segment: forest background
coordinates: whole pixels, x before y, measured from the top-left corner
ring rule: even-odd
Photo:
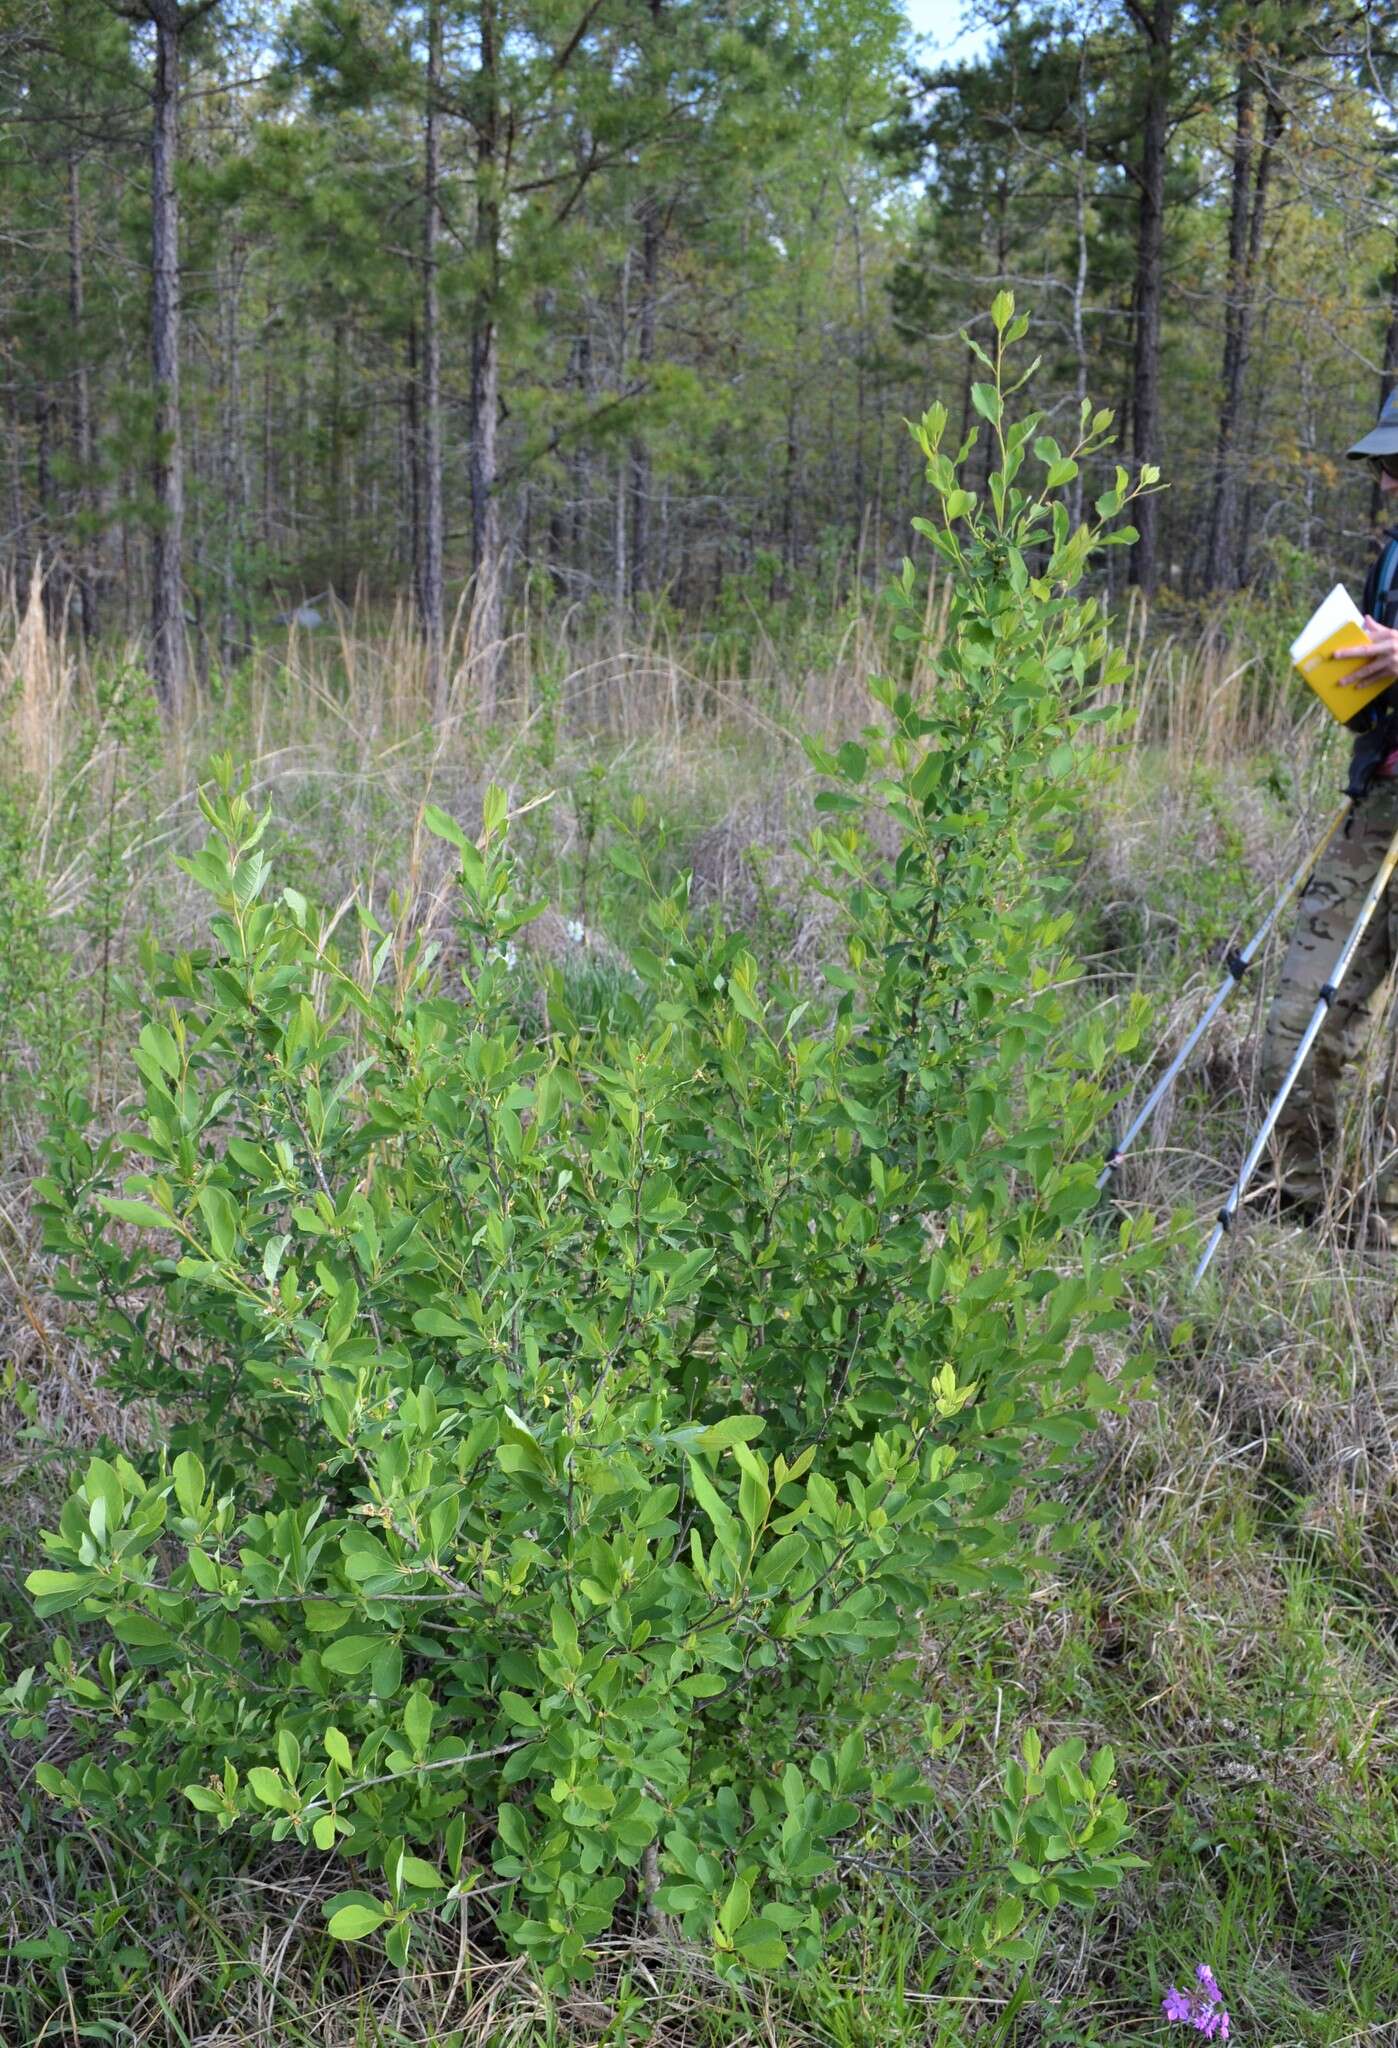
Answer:
[[[1339,460],[1398,363],[1389,53],[1368,9],[1276,5],[989,9],[974,61],[927,61],[895,4],[797,7],[331,6],[267,9],[70,2],[6,7],[0,53],[6,145],[0,322],[7,431],[3,568],[26,595],[38,564],[51,618],[67,610],[85,635],[150,626],[154,671],[165,695],[240,659],[258,622],[302,596],[411,598],[440,696],[444,635],[469,589],[475,693],[490,706],[504,621],[524,603],[622,619],[703,616],[876,582],[903,554],[921,480],[900,420],[945,390],[963,433],[973,422],[970,360],[956,337],[1006,281],[1033,304],[1050,428],[1087,392],[1116,409],[1121,446],[1171,479],[1110,585],[1195,598],[1265,583],[1293,548],[1356,565],[1368,526]]]
[[[1163,1998],[1209,1964],[1233,2009],[1234,2039],[1384,2048],[1398,2012],[1397,1391],[1388,1265],[1358,1250],[1338,1158],[1335,1198],[1319,1229],[1261,1203],[1201,1310],[1174,1267],[1182,1236],[1165,1220],[1211,1213],[1258,1096],[1253,1054],[1269,956],[1117,1179],[1088,1213],[1107,1101],[1181,1041],[1233,944],[1334,802],[1339,749],[1286,664],[1290,634],[1337,576],[1358,583],[1379,527],[1379,498],[1343,454],[1398,377],[1398,41],[1383,9],[1103,0],[1076,9],[976,6],[950,56],[889,0],[0,0],[0,2040],[276,2044],[837,2043],[837,2048],[1115,2048],[1163,2037]],[[714,1782],[748,1771],[789,1805],[747,1814],[776,1920],[731,1870],[732,1841],[687,1904],[627,1869],[588,1946],[590,1984],[524,1966],[514,1829],[548,1808],[475,1770],[468,1813],[403,1825],[483,1881],[470,1912],[364,1842],[430,1738],[490,1724],[495,1694],[441,1707],[434,1731],[428,1666],[365,1638],[328,1647],[373,1823],[345,1859],[252,1790],[337,1761],[313,1715],[280,1730],[258,1716],[296,1692],[294,1658],[255,1614],[231,1663],[183,1667],[144,1609],[106,1620],[42,1567],[163,1501],[209,1548],[174,1568],[260,1610],[224,1503],[313,1491],[254,1373],[237,1389],[238,1426],[203,1419],[241,1340],[194,1284],[167,1315],[170,1276],[131,1242],[141,1096],[171,1078],[168,1022],[193,1014],[221,830],[257,886],[304,999],[284,1054],[337,1060],[306,1020],[326,1000],[318,946],[407,992],[434,947],[448,986],[481,961],[517,1088],[533,1087],[540,1048],[646,1043],[677,927],[655,921],[681,897],[711,971],[679,996],[685,1032],[735,1032],[734,1075],[760,1092],[763,1019],[805,1020],[817,1073],[844,1000],[899,958],[878,918],[949,906],[937,984],[995,1079],[993,1108],[945,1075],[929,1210],[1005,1201],[1042,1179],[1067,1220],[976,1248],[953,1286],[948,1361],[992,1355],[1005,1327],[1039,1331],[1058,1406],[1024,1473],[1034,1532],[1013,1539],[1000,1581],[973,1557],[896,1687],[865,1685],[864,1644],[838,1643],[819,1681],[829,1714],[744,1669],[749,1692],[646,1695],[655,1722],[713,1729]],[[1115,465],[1160,467],[1125,543],[1084,566],[1101,619],[1071,612],[1064,659],[1078,658],[1103,720],[1058,747],[1053,691],[954,719],[1011,666],[974,660],[976,630],[1045,631],[989,524],[1002,411],[983,356],[1009,321],[1009,289],[1029,331],[1010,351],[1069,525],[1125,513]],[[889,768],[899,690],[922,693],[937,743],[985,795],[985,810],[926,801],[965,838],[922,845],[925,894],[890,908],[883,867],[908,825],[878,821],[861,890],[809,860]],[[186,1115],[183,1214],[272,1288],[286,1248],[263,1242],[274,1206]],[[1105,1809],[1143,1863],[1080,1879],[1082,1898],[1005,1874],[1049,1837],[1033,1757],[1064,1774],[1052,1795],[1082,1834]],[[805,1129],[807,1206],[783,1256],[833,1219],[902,1206],[858,1149]],[[375,1306],[429,1378],[447,1336],[387,1286]],[[248,1090],[251,1131],[270,1112],[225,1019],[191,1058]],[[530,1315],[558,1323],[570,1249],[550,1239]],[[299,1262],[327,1344],[348,1332],[313,1247]],[[975,1446],[966,1386],[937,1381],[934,1426]],[[713,1468],[758,1517],[754,1469],[720,1441]],[[930,461],[926,407],[946,405],[959,479]],[[504,807],[522,891],[542,915],[505,931],[517,900],[499,850]],[[680,1113],[708,1123],[693,1160],[728,1120],[693,1082]],[[492,901],[461,896],[473,847],[489,851]],[[930,1170],[910,1112],[893,1173]],[[243,1776],[217,1817],[210,1746]],[[886,1022],[938,1006],[876,985]],[[962,1015],[962,979],[988,960],[999,977]],[[518,1633],[567,1659],[537,1604]],[[265,873],[238,774],[266,806]],[[870,1289],[878,1276],[830,1260],[830,1288]],[[328,1184],[356,1187],[359,1162],[328,1150]],[[1091,1315],[1091,1371],[1060,1330]],[[327,1940],[322,1921],[350,1911],[365,1939]],[[1062,905],[1077,912],[1077,962],[1060,958]],[[1044,1059],[1023,1054],[1025,1019],[1047,1018]],[[325,1093],[328,1130],[363,1076]],[[925,1245],[902,1245],[924,1303]]]

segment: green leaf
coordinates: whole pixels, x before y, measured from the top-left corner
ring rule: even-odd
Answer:
[[[354,1903],[340,1908],[328,1920],[327,1931],[332,1938],[347,1941],[363,1939],[383,1925],[388,1916],[381,1908]]]
[[[170,1217],[150,1203],[136,1199],[99,1196],[98,1200],[101,1207],[117,1221],[142,1227],[168,1230],[174,1227]]]
[[[402,1651],[396,1642],[389,1641],[381,1644],[371,1662],[370,1675],[371,1689],[375,1698],[382,1700],[392,1698],[397,1692],[401,1684],[403,1669]]]
[[[529,1849],[529,1836],[527,1826],[518,1808],[507,1801],[498,1808],[497,1825],[500,1838],[511,1852],[519,1856],[527,1856]]]
[[[231,1259],[237,1242],[239,1215],[237,1206],[227,1191],[209,1184],[197,1192],[197,1203],[209,1232],[210,1242],[216,1258],[222,1262]]]
[[[507,794],[501,786],[491,783],[487,788],[483,800],[483,837],[487,842],[496,836],[507,821],[509,807]]]
[[[291,1803],[288,1789],[279,1772],[263,1766],[253,1766],[247,1773],[248,1784],[261,1803],[267,1806],[286,1810]]]
[[[423,1334],[448,1338],[467,1338],[473,1335],[471,1328],[457,1319],[436,1308],[428,1307],[414,1312],[412,1319],[413,1327]]]
[[[339,1675],[356,1676],[365,1670],[381,1647],[382,1638],[362,1635],[352,1635],[337,1640],[325,1646],[320,1653],[321,1659],[326,1668]]]
[[[740,1442],[750,1442],[762,1434],[766,1427],[766,1419],[756,1416],[730,1415],[704,1428],[697,1440],[697,1446],[707,1452],[717,1452]]]
[[[168,1646],[172,1640],[169,1631],[150,1616],[138,1611],[112,1610],[108,1618],[113,1634],[128,1647],[147,1649]]]
[[[737,1521],[732,1512],[721,1499],[708,1475],[695,1460],[689,1459],[690,1484],[699,1503],[709,1520],[719,1544],[732,1563],[737,1564],[741,1555]]]
[[[745,1878],[739,1876],[734,1879],[718,1915],[718,1924],[722,1932],[731,1939],[749,1917],[751,1906],[751,1887]]]
[[[172,1468],[177,1502],[184,1514],[192,1518],[196,1516],[202,1502],[206,1481],[205,1471],[201,1461],[194,1453],[186,1451],[177,1455]]]
[[[106,1529],[110,1537],[122,1526],[124,1493],[120,1478],[112,1465],[102,1458],[94,1457],[89,1462],[84,1478],[84,1487],[90,1503],[100,1501],[104,1509]]]
[[[35,1598],[45,1598],[72,1593],[79,1595],[95,1582],[95,1575],[87,1572],[80,1573],[39,1569],[29,1573],[24,1582],[26,1590]]]
[[[434,1716],[434,1705],[429,1695],[422,1691],[413,1691],[405,1704],[403,1721],[404,1730],[415,1753],[422,1753],[427,1746]]]
[[[758,1919],[753,1921],[738,1933],[735,1944],[744,1964],[757,1969],[776,1969],[785,1962],[788,1952],[787,1944],[779,1932],[770,1922]]]
[[[423,809],[423,823],[433,835],[464,851],[470,847],[470,842],[461,827],[445,812],[437,806],[429,803]]]
[[[727,1690],[727,1682],[716,1674],[700,1672],[691,1675],[680,1681],[679,1690],[689,1698],[700,1699],[717,1697]]]
[[[608,856],[613,866],[632,879],[644,883],[646,879],[645,869],[638,854],[632,846],[623,841],[613,843],[608,849]]]
[[[143,1026],[139,1034],[138,1043],[142,1049],[149,1054],[164,1073],[173,1078],[178,1077],[181,1071],[181,1060],[176,1040],[170,1030],[160,1021],[152,1019]]]

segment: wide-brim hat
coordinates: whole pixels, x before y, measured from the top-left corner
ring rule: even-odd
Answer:
[[[1394,387],[1381,406],[1375,427],[1346,451],[1349,459],[1398,455],[1398,386]]]

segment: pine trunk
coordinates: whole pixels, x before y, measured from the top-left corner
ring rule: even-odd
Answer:
[[[641,204],[641,250],[637,344],[638,382],[648,382],[655,349],[658,272],[662,227],[662,211],[658,193],[648,189]],[[631,533],[630,592],[633,602],[647,586],[650,575],[650,518],[651,476],[648,446],[639,434],[632,441],[630,453]],[[652,51],[658,62],[663,0],[649,0]]]
[[[494,715],[498,693],[503,612],[501,520],[496,486],[499,391],[498,335],[492,321],[477,330],[473,352],[472,400],[475,425],[472,444],[471,477],[475,550],[475,587],[471,618],[471,652],[482,712],[487,719]]]
[[[421,479],[422,506],[421,627],[426,652],[428,701],[435,719],[445,711],[444,638],[444,540],[441,413],[441,346],[438,306],[438,266],[440,154],[439,107],[442,60],[442,18],[440,0],[431,0],[428,11],[428,56],[424,151],[425,167],[422,318]]]
[[[1237,389],[1235,418],[1241,418],[1251,353],[1270,171],[1284,126],[1284,116],[1280,105],[1269,93],[1267,115],[1252,197],[1245,288],[1238,320],[1236,376]],[[1246,580],[1249,540],[1249,521],[1239,521],[1232,537],[1231,552],[1225,556],[1231,586],[1238,589]]]
[[[498,27],[495,0],[481,0],[479,19],[481,110],[477,127],[477,191],[476,250],[479,293],[472,350],[472,416],[471,484],[475,582],[470,629],[472,665],[483,716],[494,716],[499,686],[503,612],[502,532],[498,494],[499,337],[496,310],[500,263],[501,211],[496,182],[499,174]]]
[[[151,661],[156,688],[166,713],[178,711],[186,691],[187,665],[182,564],[184,512],[180,419],[180,322],[178,201],[175,180],[178,141],[179,19],[177,8],[167,0],[153,16],[156,40],[152,135],[152,257],[151,356],[155,442],[153,483],[156,509],[152,550]]]
[[[1206,589],[1222,590],[1228,579],[1227,563],[1233,559],[1236,517],[1236,479],[1233,467],[1233,444],[1242,396],[1239,337],[1244,302],[1251,287],[1247,271],[1248,240],[1247,235],[1255,138],[1255,80],[1250,56],[1240,66],[1237,90],[1232,171],[1224,345],[1220,386],[1220,409],[1203,580]]]
[[[655,351],[658,268],[661,235],[658,205],[653,195],[648,197],[643,208],[640,291],[637,342],[637,381],[648,382]],[[630,455],[632,520],[632,546],[629,584],[633,600],[647,587],[650,570],[650,514],[651,480],[649,453],[645,440],[639,435],[632,441]]]
[[[1172,49],[1176,0],[1157,0],[1153,11],[1133,10],[1146,41],[1147,83],[1143,120],[1138,209],[1134,349],[1132,385],[1133,453],[1137,464],[1159,463],[1159,388],[1165,185]],[[1132,579],[1146,597],[1153,595],[1158,579],[1158,499],[1147,494],[1134,507],[1139,537],[1132,552]]]
[[[93,435],[86,341],[83,330],[85,291],[79,159],[75,151],[68,155],[69,309],[75,355],[72,388],[71,438],[77,481],[74,494],[74,534],[73,553],[80,626],[84,640],[90,643],[97,637],[98,620],[95,578],[90,554],[91,538],[84,528],[92,500]]]
[[[613,490],[613,540],[612,557],[614,626],[620,636],[628,607],[629,584],[628,575],[627,520],[630,473],[629,459],[623,456],[618,461]],[[618,333],[615,366],[616,392],[619,402],[625,390],[630,318],[630,293],[631,253],[629,249],[622,256],[619,282]]]
[[[225,382],[221,411],[219,469],[224,512],[222,544],[222,598],[219,631],[220,661],[225,668],[235,665],[247,653],[247,599],[241,588],[248,502],[248,484],[242,401],[239,303],[241,283],[241,256],[236,247],[219,270],[221,341]]]
[[[52,455],[54,403],[48,383],[40,381],[35,394],[36,493],[38,509],[38,545],[42,571],[42,592],[44,616],[50,632],[58,629],[65,607],[65,581],[59,560],[58,525],[53,498]]]

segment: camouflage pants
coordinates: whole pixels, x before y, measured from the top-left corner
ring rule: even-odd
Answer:
[[[1390,1137],[1380,1132],[1361,1158],[1357,1135],[1365,1120],[1357,1117],[1345,1133],[1347,1107],[1362,1108],[1357,1091],[1370,1052],[1382,1073],[1388,1047],[1374,1042],[1374,1029],[1387,994],[1386,980],[1398,956],[1398,882],[1393,883],[1377,907],[1276,1127],[1275,1142],[1280,1181],[1285,1192],[1310,1208],[1383,1168],[1373,1203],[1378,1214],[1398,1224],[1398,1166]],[[1352,819],[1348,836],[1337,836],[1319,861],[1300,903],[1296,925],[1266,1023],[1261,1077],[1267,1100],[1276,1092],[1398,824],[1398,779],[1378,782]]]

